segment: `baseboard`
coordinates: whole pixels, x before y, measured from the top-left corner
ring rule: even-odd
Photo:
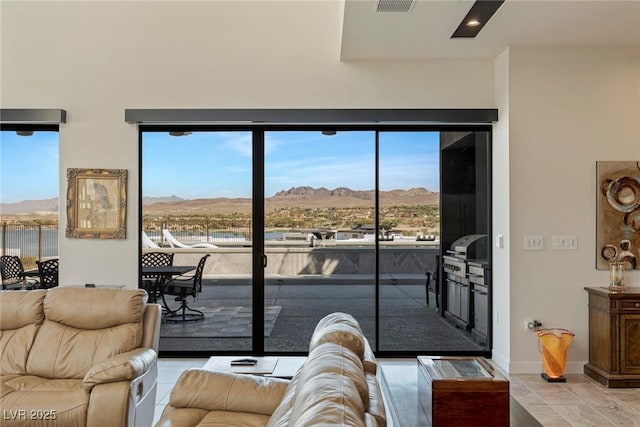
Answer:
[[[495,351],[495,350],[496,349],[492,350],[492,358],[491,358],[495,364],[501,371],[505,373],[509,371],[509,360],[505,356],[500,353]]]
[[[509,366],[508,373],[513,374],[538,374],[543,372],[542,361],[529,361],[527,362],[511,362],[507,365]],[[567,362],[565,367],[564,374],[582,374],[584,365],[588,362],[585,361],[583,362]]]

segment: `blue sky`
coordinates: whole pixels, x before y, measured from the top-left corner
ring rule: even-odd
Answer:
[[[211,197],[251,197],[251,132],[197,132],[188,136],[172,137],[165,133],[146,133],[143,137],[143,195],[153,197],[176,195],[188,199]],[[329,189],[347,187],[356,190],[370,190],[374,188],[375,134],[369,131],[338,132],[335,136],[326,136],[314,131],[276,132],[265,132],[265,195],[269,197],[279,191],[298,186],[325,187]],[[439,134],[434,132],[416,133],[382,133],[380,140],[380,185],[382,190],[422,187],[437,192],[439,187]]]
[[[143,195],[153,197],[174,195],[189,199],[213,197],[251,197],[251,132],[198,132],[182,137],[173,137],[163,132],[148,132],[143,135]],[[265,133],[265,194],[269,197],[279,191],[298,186],[325,187],[329,189],[347,187],[356,190],[370,190],[374,188],[374,131],[339,132],[333,136],[325,136],[316,131],[272,132]],[[37,132],[31,137],[20,137],[10,131],[3,131],[0,138],[1,202],[10,203],[31,199],[44,199],[58,196],[58,134],[54,132]],[[384,190],[424,187],[432,191],[439,191],[438,132],[383,132],[380,137],[380,188]]]
[[[59,179],[59,153],[58,132],[36,132],[30,137],[17,136],[14,131],[1,131],[0,136],[0,203],[11,203],[26,200],[37,200],[58,197]]]

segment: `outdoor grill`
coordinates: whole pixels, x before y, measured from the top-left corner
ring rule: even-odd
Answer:
[[[485,286],[484,280],[487,255],[487,234],[470,234],[462,237],[453,242],[450,248],[443,257],[443,284],[446,301],[444,315],[457,326],[467,330],[472,330],[476,314],[474,309],[477,291],[472,293],[472,285]],[[482,315],[483,309],[479,307],[479,314],[486,317],[486,307]],[[478,297],[478,306],[482,305]],[[483,290],[478,286],[478,292]]]

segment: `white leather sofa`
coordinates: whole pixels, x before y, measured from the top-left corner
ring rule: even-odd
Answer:
[[[124,290],[56,287],[48,290],[20,290],[0,291],[0,409],[2,426],[78,426],[99,427],[152,426],[154,416],[157,381],[157,360],[161,310],[158,304],[146,304],[147,294],[142,290]]]
[[[270,427],[339,426],[386,427],[386,417],[384,404],[377,376],[377,363],[357,321],[352,316],[342,313],[333,313],[322,319],[316,327],[311,340],[308,357],[304,364],[291,380],[191,369],[183,372],[172,391],[169,402],[155,427],[220,426],[266,426]]]

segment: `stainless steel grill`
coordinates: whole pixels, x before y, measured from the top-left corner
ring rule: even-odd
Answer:
[[[468,275],[471,293],[471,314],[473,322],[471,332],[475,340],[486,345],[489,325],[489,307],[488,292],[487,263],[483,261],[470,261],[468,264]]]
[[[484,234],[472,234],[460,238],[452,243],[450,250],[446,251],[447,255],[443,255],[444,286],[446,290],[445,316],[459,327],[469,330],[473,329],[475,314],[474,310],[475,292],[472,297],[472,286],[477,285],[478,280],[483,282],[484,272],[484,267],[476,262],[477,258],[482,257],[482,261],[486,260],[487,248],[486,242],[488,237]]]

